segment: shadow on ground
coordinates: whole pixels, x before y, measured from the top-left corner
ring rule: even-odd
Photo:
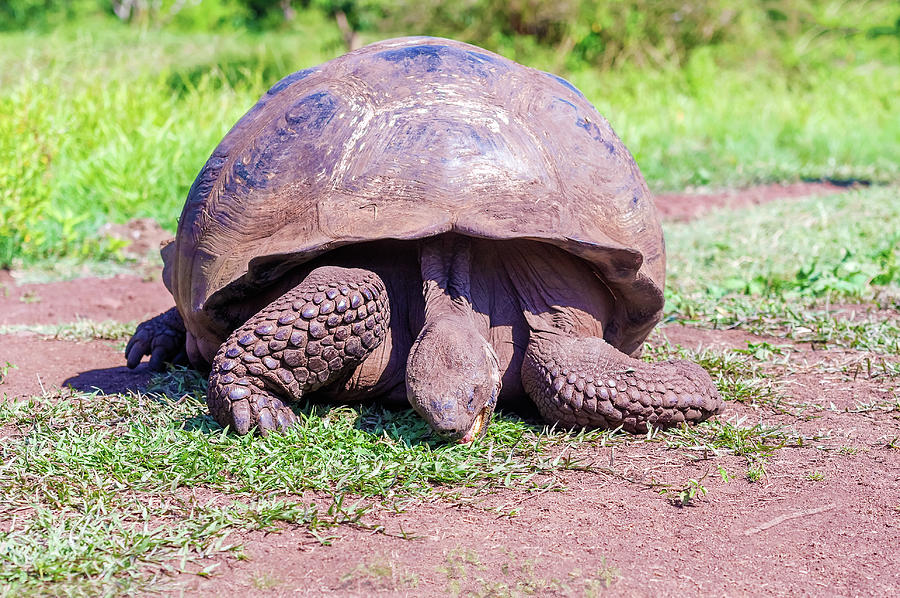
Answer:
[[[78,391],[90,393],[98,390],[105,394],[114,394],[143,391],[155,373],[146,364],[142,364],[137,368],[133,370],[123,366],[90,370],[82,372],[65,380],[61,386],[70,387]]]

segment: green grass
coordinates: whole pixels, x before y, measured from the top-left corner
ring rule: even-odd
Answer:
[[[669,256],[668,284],[679,294],[702,293],[718,299],[732,292],[750,296],[782,297],[786,299],[870,299],[877,287],[900,287],[900,232],[891,224],[900,221],[900,187],[873,187],[843,194],[770,204],[736,211],[722,211],[698,221],[681,224],[667,224],[665,230]]]
[[[96,322],[84,319],[80,319],[74,322],[63,324],[0,325],[0,335],[21,332],[28,332],[55,339],[73,341],[101,340],[120,341],[127,341],[134,332],[137,322],[126,322],[108,321]]]
[[[306,408],[301,425],[284,435],[273,435],[265,439],[227,434],[208,417],[203,401],[204,381],[192,372],[179,371],[159,378],[148,394],[99,396],[71,393],[0,405],[0,428],[3,432],[0,490],[4,497],[0,514],[0,595],[114,595],[162,585],[166,570],[202,570],[201,556],[234,550],[226,534],[235,529],[277,530],[284,521],[303,526],[325,542],[328,527],[341,524],[365,525],[359,519],[376,500],[400,509],[406,500],[449,492],[456,487],[514,486],[540,488],[539,474],[575,466],[553,450],[566,435],[547,435],[517,420],[499,419],[486,440],[473,447],[442,444],[430,438],[426,425],[411,411],[391,412],[375,408]],[[203,502],[193,498],[192,489],[212,490],[220,500]],[[316,490],[311,502],[301,498]]]
[[[262,440],[226,434],[210,419],[200,396],[202,383],[180,397],[180,402],[159,401],[150,396],[131,397],[111,396],[101,402],[85,396],[42,408],[33,403],[20,404],[5,417],[13,426],[28,425],[30,436],[29,466],[47,467],[40,472],[47,476],[56,465],[69,475],[92,477],[99,469],[112,476],[117,484],[135,491],[157,491],[163,488],[198,485],[230,493],[297,493],[314,490],[370,496],[415,495],[432,492],[435,484],[464,485],[479,482],[517,483],[539,471],[554,469],[556,464],[540,456],[547,441],[535,437],[518,447],[529,428],[518,422],[500,419],[492,429],[492,440],[509,449],[496,454],[490,440],[475,451],[430,440],[426,424],[410,411],[398,412],[337,407],[307,409],[302,424],[290,433]]]
[[[508,486],[523,492],[563,489],[552,473],[567,469],[593,470],[592,460],[579,457],[579,447],[646,444],[677,447],[690,456],[737,455],[757,463],[781,446],[803,442],[791,432],[761,426],[720,421],[636,438],[618,431],[565,432],[549,430],[506,415],[496,418],[484,439],[472,445],[448,445],[433,437],[426,424],[411,410],[391,411],[376,407],[307,406],[300,411],[301,424],[284,434],[239,437],[225,432],[209,417],[204,403],[205,379],[192,371],[178,370],[157,377],[146,394],[101,396],[67,391],[44,397],[0,403],[0,490],[4,497],[0,513],[0,585],[0,595],[111,595],[165,586],[167,571],[203,571],[202,557],[237,550],[227,535],[236,530],[277,530],[286,523],[300,526],[325,543],[335,525],[367,526],[366,513],[372,508],[402,509],[423,499],[460,500]],[[726,384],[722,394],[734,399]]]
[[[900,188],[888,186],[864,189],[840,195],[774,203],[736,211],[722,211],[693,222],[666,225],[668,259],[667,320],[715,328],[737,328],[825,346],[835,345],[890,354],[900,354],[900,324],[896,317],[900,295],[900,237],[892,223],[900,221]],[[844,304],[873,303],[882,310],[848,307]]]
[[[741,186],[765,182],[823,178],[886,181],[900,178],[897,159],[900,149],[896,102],[885,93],[900,94],[900,66],[853,62],[819,67],[810,72],[786,73],[763,63],[739,68],[719,67],[714,50],[696,53],[685,70],[651,72],[635,69],[598,75],[592,72],[574,74],[572,79],[608,119],[633,154],[653,189],[679,189],[689,186]]]
[[[46,33],[0,33],[0,266],[66,258],[78,260],[118,260],[122,242],[96,235],[101,224],[150,216],[172,232],[191,181],[222,136],[271,84],[287,73],[322,62],[341,52],[340,36],[333,22],[312,11],[303,11],[292,32],[195,34],[129,28],[104,21],[82,23]],[[897,180],[900,175],[900,119],[896,118],[896,97],[900,96],[900,61],[891,38],[871,39],[824,34],[813,40],[773,43],[762,37],[755,54],[741,45],[707,47],[694,52],[683,69],[624,66],[607,72],[584,68],[567,74],[608,118],[633,153],[653,188],[678,188],[688,185],[724,186],[762,181],[828,177]],[[516,57],[542,68],[556,67],[545,52]]]
[[[0,235],[0,265],[17,257],[34,258],[54,256],[99,259],[115,258],[121,243],[92,234],[105,222],[123,222],[136,217],[152,217],[168,230],[174,230],[186,192],[196,173],[226,131],[282,75],[330,58],[337,49],[327,52],[328,39],[320,36],[317,44],[298,44],[296,36],[242,36],[184,35],[103,28],[95,31],[88,28],[86,32],[62,32],[46,35],[28,33],[0,35]]]

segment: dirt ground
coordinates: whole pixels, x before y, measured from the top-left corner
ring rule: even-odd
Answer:
[[[240,537],[247,558],[217,557],[219,568],[211,578],[185,575],[173,580],[182,595],[349,596],[537,595],[542,596],[900,596],[900,414],[894,409],[859,409],[861,403],[898,400],[897,381],[851,372],[870,355],[863,352],[790,345],[787,358],[764,367],[781,382],[784,410],[732,403],[721,417],[785,426],[811,441],[778,450],[766,463],[764,477],[753,483],[746,478],[746,462],[740,457],[709,459],[654,443],[635,443],[613,448],[582,444],[574,455],[596,466],[592,472],[567,471],[556,475],[558,491],[532,493],[511,489],[449,502],[418,504],[401,513],[373,511],[366,522],[384,527],[382,532],[342,525],[325,544],[301,528],[287,527],[279,534],[247,533]],[[162,284],[128,276],[20,286],[9,272],[0,272],[0,326],[65,323],[78,319],[139,321],[171,307],[171,299]],[[13,399],[63,385],[114,392],[142,386],[150,375],[145,366],[128,371],[118,343],[63,341],[22,331],[0,335],[0,363],[14,361],[0,392]],[[719,196],[663,195],[657,201],[666,218],[689,218],[714,206],[734,206],[827,191],[820,183],[803,186],[772,186]],[[783,339],[751,336],[740,331],[710,331],[670,325],[655,331],[650,342],[668,341],[688,347],[747,348],[747,341],[787,345]],[[649,482],[680,484],[693,477],[709,491],[686,506],[677,506]],[[720,465],[733,477],[726,482],[719,473]]]
[[[690,192],[657,194],[654,201],[663,219],[674,221],[684,221],[699,217],[711,210],[724,208],[733,209],[764,203],[775,200],[782,201],[817,195],[821,196],[846,191],[848,187],[825,181],[819,182],[777,183],[742,189],[732,189],[699,194]]]

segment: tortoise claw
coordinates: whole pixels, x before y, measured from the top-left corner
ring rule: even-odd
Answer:
[[[289,406],[266,390],[246,383],[246,378],[229,383],[218,380],[214,382],[208,397],[210,411],[216,421],[224,427],[229,426],[239,435],[246,435],[254,426],[260,435],[265,436],[274,431],[283,432],[297,422],[297,418]]]
[[[230,412],[231,424],[236,432],[240,435],[244,435],[248,433],[252,423],[250,404],[247,400],[233,402]]]
[[[285,409],[281,409],[276,412],[276,417],[279,430],[284,431],[297,422],[297,417],[292,411]]]
[[[184,325],[177,308],[173,308],[151,319],[140,324],[126,346],[125,353],[128,368],[133,369],[138,366],[145,355],[150,355],[149,366],[151,370],[162,371],[165,367],[165,362],[180,363],[185,360],[185,339],[186,335]]]

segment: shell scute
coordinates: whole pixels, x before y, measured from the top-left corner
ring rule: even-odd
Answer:
[[[307,127],[315,131],[321,130],[335,115],[339,104],[334,97],[326,91],[318,91],[302,98],[293,104],[285,114],[285,119],[288,124],[297,127]]]
[[[378,52],[377,57],[390,62],[403,63],[407,71],[416,70],[423,70],[427,72],[433,72],[437,70],[442,62],[441,52],[448,47],[443,45],[416,45]]]
[[[267,95],[275,95],[286,89],[292,84],[305,78],[317,70],[312,68],[310,69],[306,69],[295,72],[286,76],[277,82],[268,90]]]
[[[552,73],[542,73],[576,94],[580,97],[584,97],[582,92],[570,82],[564,78]]]
[[[398,65],[406,76],[424,73],[436,73],[440,75],[475,76],[482,78],[491,78],[495,73],[504,71],[508,68],[500,58],[478,51],[462,49],[453,45],[447,45],[430,43],[409,46],[378,52],[375,56],[381,59]]]

